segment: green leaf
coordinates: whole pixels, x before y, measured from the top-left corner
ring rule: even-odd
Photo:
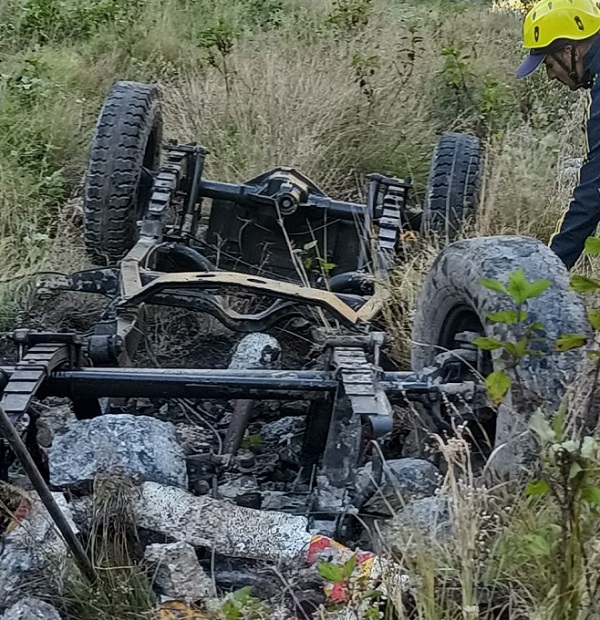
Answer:
[[[527,346],[529,342],[529,337],[525,336],[516,343],[509,342],[503,343],[504,349],[512,356],[519,359],[525,354],[527,350]]]
[[[525,274],[522,268],[509,275],[507,290],[509,294],[514,300],[519,305],[525,302],[527,298],[528,283],[525,278]]]
[[[586,254],[591,255],[600,255],[600,238],[594,237],[588,237],[585,242],[585,250]]]
[[[556,440],[556,434],[548,421],[540,409],[537,409],[530,418],[528,426],[539,438],[544,443],[552,442]]]
[[[517,322],[524,321],[527,317],[527,313],[524,311],[517,312],[516,310],[506,310],[493,313],[489,313],[486,315],[489,320],[496,323],[512,324],[516,324]]]
[[[232,598],[237,602],[244,603],[248,601],[252,594],[252,586],[247,586],[237,590],[232,594]]]
[[[481,279],[476,282],[481,285],[490,290],[498,292],[507,293],[507,289],[500,281],[493,279]]]
[[[588,351],[587,354],[588,358],[593,361],[597,361],[600,360],[600,351],[594,350],[590,351]]]
[[[565,352],[577,348],[584,346],[587,342],[587,337],[583,334],[563,334],[557,339],[555,350],[559,352]]]
[[[555,435],[555,437],[561,437],[563,432],[566,418],[566,412],[565,408],[561,408],[552,420],[551,424],[551,428]]]
[[[583,440],[581,447],[581,456],[586,459],[590,459],[593,458],[597,448],[596,440],[590,436],[586,436]]]
[[[242,616],[241,612],[232,600],[227,600],[222,603],[221,609],[224,615],[226,620],[240,620]]]
[[[357,565],[357,560],[356,555],[352,555],[342,566],[342,572],[344,579],[348,579],[352,574]]]
[[[540,481],[533,482],[528,485],[526,489],[526,496],[537,496],[542,495],[548,492],[550,488],[547,482],[543,480],[538,480]]]
[[[583,489],[582,493],[582,497],[587,501],[592,504],[600,507],[600,487],[596,487],[588,486]]]
[[[472,343],[481,349],[489,351],[496,350],[502,347],[502,343],[498,340],[494,338],[484,337],[473,339]]]
[[[583,471],[582,467],[576,462],[575,462],[571,464],[569,471],[569,480],[571,480],[575,478],[579,473]]]
[[[316,240],[314,240],[310,242],[305,244],[303,247],[303,249],[307,251],[312,249],[316,247],[318,243],[318,241]]]
[[[588,319],[590,323],[595,330],[600,330],[600,310],[589,310],[588,313]]]
[[[318,571],[322,578],[334,583],[344,583],[344,576],[343,572],[342,567],[330,562],[318,562],[317,567]]]
[[[528,326],[528,330],[533,331],[543,331],[544,329],[544,324],[540,321],[535,321]]]
[[[540,535],[533,534],[525,536],[525,539],[528,543],[529,549],[534,555],[543,556],[550,555],[552,548],[550,542],[544,537]]]
[[[497,370],[488,375],[485,381],[488,394],[494,403],[499,404],[502,400],[509,389],[511,384],[510,378],[504,371]]]
[[[600,288],[600,284],[594,280],[580,275],[574,275],[571,279],[570,285],[570,289],[575,291],[581,293],[589,292]]]
[[[528,284],[528,287],[526,291],[526,299],[534,298],[539,296],[551,285],[551,281],[547,280],[536,280],[533,282]]]

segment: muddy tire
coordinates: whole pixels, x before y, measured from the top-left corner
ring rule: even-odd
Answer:
[[[479,139],[471,135],[456,133],[447,133],[442,136],[433,153],[421,223],[421,233],[427,236],[435,236],[447,243],[454,241],[467,223],[474,223],[477,213],[482,173],[481,148]]]
[[[560,335],[568,333],[588,333],[590,329],[583,303],[577,294],[569,290],[569,274],[561,261],[547,246],[531,238],[511,236],[477,238],[455,242],[442,251],[429,271],[420,294],[413,329],[412,363],[414,370],[419,371],[432,364],[436,355],[446,350],[452,349],[455,335],[463,331],[473,331],[505,342],[511,335],[511,326],[490,322],[486,314],[511,308],[507,295],[484,288],[477,281],[483,278],[499,280],[505,284],[510,274],[523,267],[527,280],[546,279],[552,283],[544,293],[527,301],[528,321],[543,323],[544,329],[539,334],[541,339],[536,348],[543,352],[544,356],[534,356],[524,361],[519,372],[523,382],[532,397],[538,396],[553,408],[557,406],[565,388],[575,375],[582,353],[578,350],[558,354],[554,352],[555,342]]]
[[[149,195],[148,187],[143,187],[143,170],[156,171],[159,165],[162,136],[162,118],[158,93],[155,86],[131,82],[117,82],[106,99],[99,115],[90,151],[84,191],[83,216],[84,239],[87,250],[95,260],[103,264],[111,264],[121,259],[135,244],[138,234],[137,222],[144,216],[148,205]]]

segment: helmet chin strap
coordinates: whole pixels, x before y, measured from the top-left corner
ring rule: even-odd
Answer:
[[[575,46],[571,46],[571,67],[569,68],[557,55],[553,54],[551,56],[561,67],[567,74],[569,78],[577,87],[586,88],[590,87],[591,83],[590,79],[585,76],[580,76],[577,70],[577,63]]]

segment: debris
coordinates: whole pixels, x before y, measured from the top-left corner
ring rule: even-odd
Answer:
[[[271,336],[260,332],[246,335],[237,345],[234,351],[228,369],[259,370],[269,370],[281,368],[281,348],[277,340]],[[230,424],[228,428],[224,443],[224,451],[228,454],[235,454],[240,447],[252,414],[253,401],[249,399],[239,399],[234,402],[233,411]]]
[[[214,435],[212,431],[201,427],[190,424],[178,424],[174,427],[176,438],[186,456],[206,453],[210,453]]]
[[[304,418],[296,417],[284,417],[264,425],[261,430],[260,434],[262,441],[262,448],[264,451],[277,453],[281,461],[298,464],[302,446],[303,435],[306,427],[306,422]]]
[[[13,604],[20,598],[29,593],[37,595],[52,595],[60,592],[66,575],[68,550],[61,535],[44,506],[37,496],[33,493],[23,500],[15,515],[15,519],[7,526],[0,554],[0,584],[1,602],[5,605]],[[53,497],[73,530],[78,533],[68,505],[62,493],[52,493]]]
[[[194,602],[206,598],[213,589],[212,581],[199,564],[194,547],[184,542],[177,542],[166,544],[151,544],[145,550],[144,559],[153,572],[155,589],[161,594],[168,597],[188,602]]]
[[[176,601],[166,601],[159,606],[156,620],[208,620],[207,616],[201,612],[192,608],[191,606],[184,602],[174,600]]]
[[[196,497],[180,489],[164,486],[154,482],[146,482],[141,485],[139,497],[134,508],[140,527],[163,534],[195,546],[208,547],[220,554],[247,558],[278,561],[286,559],[302,558],[312,536],[307,532],[308,520],[304,517],[274,512],[265,512],[237,506],[204,496]]]
[[[252,493],[258,492],[259,488],[255,477],[250,475],[243,475],[227,481],[219,485],[218,490],[220,498],[235,502],[237,497]]]
[[[50,451],[50,477],[52,485],[59,487],[76,487],[92,481],[98,473],[117,469],[146,481],[150,481],[187,488],[188,479],[183,451],[177,443],[173,425],[150,417],[120,414],[102,416],[89,420],[82,420],[72,425],[66,433],[57,436]]]
[[[433,495],[441,482],[441,476],[437,468],[430,462],[422,459],[410,458],[387,460],[383,465],[383,474],[381,482],[371,499],[363,506],[362,511],[376,513],[391,516],[400,510],[409,502],[414,499]],[[371,482],[373,466],[370,461],[366,466],[360,469],[358,473],[357,487],[361,490]]]
[[[52,605],[33,597],[27,597],[19,601],[9,608],[0,618],[0,620],[61,620],[61,617],[56,609]]]

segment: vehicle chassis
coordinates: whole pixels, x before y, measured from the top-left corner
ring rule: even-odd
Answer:
[[[49,296],[65,290],[107,295],[113,302],[89,334],[38,332],[26,329],[15,330],[13,338],[19,352],[17,364],[0,368],[1,407],[22,437],[38,469],[48,481],[48,463],[36,443],[34,398],[70,397],[77,418],[91,418],[102,414],[101,398],[189,398],[297,400],[310,401],[302,464],[317,466],[316,482],[306,513],[318,521],[320,530],[343,537],[348,516],[357,512],[375,489],[356,491],[356,472],[366,453],[373,459],[375,479],[382,477],[379,451],[368,444],[392,430],[393,403],[423,402],[438,416],[443,399],[474,403],[482,392],[476,382],[452,382],[451,368],[440,369],[435,381],[409,372],[384,372],[380,363],[380,350],[388,341],[388,335],[374,330],[371,322],[386,301],[386,284],[407,227],[403,212],[409,185],[397,179],[375,175],[369,177],[367,205],[331,200],[293,169],[280,168],[239,186],[202,179],[206,148],[172,143],[167,146],[166,159],[153,179],[148,211],[141,222],[138,241],[118,265],[82,271],[66,276],[48,276],[39,282],[39,294]],[[336,217],[357,222],[365,242],[360,259],[364,273],[368,268],[374,276],[372,296],[337,292],[243,273],[215,270],[190,243],[199,221],[202,200],[208,198],[273,209],[283,229],[286,216],[300,208],[323,209]],[[210,313],[230,329],[245,333],[266,330],[284,319],[318,310],[336,321],[323,344],[321,370],[264,370],[145,368],[133,367],[136,350],[145,335],[147,306],[151,304],[184,308]],[[228,308],[222,293],[238,291],[274,299],[268,308],[254,314],[241,314]],[[182,252],[203,270],[168,273],[155,270],[161,254]],[[1,478],[6,480],[17,449],[6,431],[1,446]],[[175,225],[165,225],[165,215],[179,204]],[[218,460],[232,455],[213,455]]]

